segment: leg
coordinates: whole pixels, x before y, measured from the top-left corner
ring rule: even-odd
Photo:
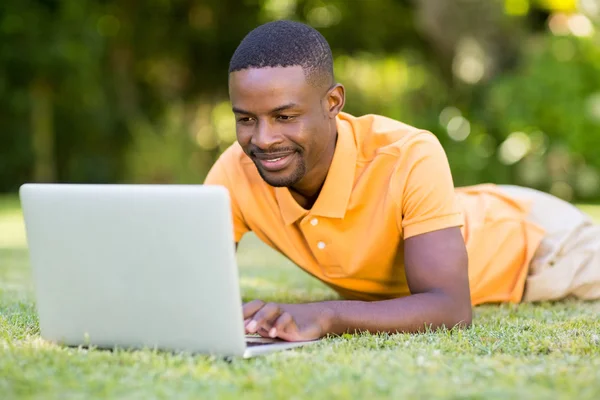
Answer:
[[[533,202],[528,218],[545,229],[547,233],[536,253],[531,263],[523,301],[559,300],[568,296],[573,296],[583,299],[600,299],[600,226],[594,224],[591,218],[569,203],[543,192],[527,188],[514,186],[498,186],[501,190],[512,197],[527,199]]]

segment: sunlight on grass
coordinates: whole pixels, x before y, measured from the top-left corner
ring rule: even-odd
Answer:
[[[11,211],[0,214],[0,249],[17,248],[27,248],[25,228],[22,215],[20,211]]]
[[[490,305],[476,307],[472,329],[433,332],[417,335],[359,334],[328,338],[314,346],[276,353],[250,360],[234,360],[229,363],[217,357],[144,350],[137,351],[72,348],[49,343],[41,338],[34,300],[22,217],[15,197],[0,197],[0,398],[202,398],[244,399],[291,398],[411,398],[444,399],[469,398],[571,398],[595,400],[600,398],[600,302],[579,302],[571,300],[552,304]],[[307,302],[337,298],[334,292],[250,234],[242,239],[237,256],[240,272],[240,283],[244,299],[260,298],[267,301]],[[583,205],[583,209],[600,222],[600,206]]]
[[[19,202],[17,196],[8,196],[0,196],[0,249],[19,248],[26,248],[27,244],[24,224]]]

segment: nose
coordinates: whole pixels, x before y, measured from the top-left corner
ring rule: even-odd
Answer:
[[[256,125],[255,131],[251,139],[251,143],[256,146],[263,151],[267,151],[272,148],[276,146],[282,142],[281,136],[277,133],[272,125],[268,122],[260,119]]]

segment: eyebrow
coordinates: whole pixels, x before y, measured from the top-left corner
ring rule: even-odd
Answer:
[[[298,105],[295,103],[289,103],[275,108],[270,111],[269,114],[277,113],[278,112],[292,108],[296,107]],[[253,113],[234,107],[232,109],[234,113],[250,115],[253,115]]]

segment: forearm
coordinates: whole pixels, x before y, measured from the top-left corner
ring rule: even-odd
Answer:
[[[444,326],[450,329],[456,325],[467,326],[471,324],[471,304],[455,300],[449,295],[439,292],[427,292],[391,300],[371,302],[353,301],[334,301],[319,303],[322,307],[331,310],[329,321],[327,325],[327,333],[332,334],[352,333],[356,331],[381,332],[388,332],[392,333],[401,332],[411,333],[423,331],[427,328],[433,329]]]

